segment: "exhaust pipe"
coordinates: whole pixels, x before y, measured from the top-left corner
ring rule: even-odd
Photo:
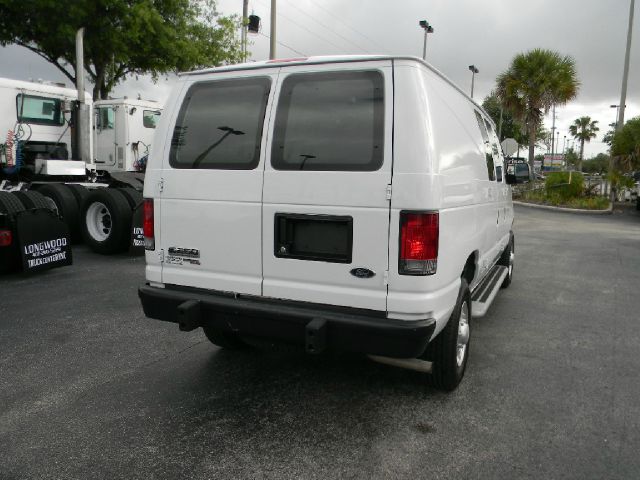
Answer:
[[[84,27],[81,28],[76,31],[76,70],[76,87],[78,94],[78,101],[81,105],[85,103],[84,80],[84,62],[83,43]]]
[[[421,373],[432,374],[432,362],[427,361],[415,358],[404,359],[400,358],[395,358],[373,355],[368,355],[368,358],[378,363],[396,367],[416,371]]]

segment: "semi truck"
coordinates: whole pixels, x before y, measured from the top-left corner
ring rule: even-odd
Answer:
[[[70,242],[84,242],[95,252],[109,254],[131,249],[142,253],[142,239],[136,239],[135,232],[142,228],[134,224],[137,209],[141,203],[146,162],[162,107],[159,103],[141,99],[124,98],[93,101],[88,94],[78,96],[78,90],[56,84],[41,82],[29,82],[0,78],[0,192],[11,192],[11,196],[0,194],[0,215],[15,217],[21,210],[48,209],[63,221],[68,231]],[[9,225],[13,222],[5,218],[4,224]]]

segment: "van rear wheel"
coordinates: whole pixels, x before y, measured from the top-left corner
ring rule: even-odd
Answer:
[[[203,326],[202,328],[209,341],[219,347],[232,350],[243,349],[246,345],[236,334],[226,332],[207,326]]]
[[[469,354],[470,327],[469,323],[471,319],[471,300],[469,288],[466,279],[462,278],[457,301],[450,318],[443,330],[431,341],[421,359],[432,362],[432,374],[427,378],[430,385],[440,390],[451,391],[458,386],[464,375]]]

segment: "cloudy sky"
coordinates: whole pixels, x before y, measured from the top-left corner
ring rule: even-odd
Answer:
[[[418,25],[418,20],[427,19],[436,31],[428,39],[427,60],[467,91],[470,87],[469,65],[474,63],[481,72],[476,76],[475,97],[482,98],[493,89],[497,75],[506,69],[514,54],[538,47],[554,49],[575,58],[581,86],[578,98],[556,111],[561,146],[570,124],[579,116],[588,115],[600,122],[601,134],[585,148],[585,158],[607,149],[599,140],[615,119],[615,110],[610,105],[619,103],[630,0],[312,0],[278,0],[278,57],[288,57],[333,54],[377,54],[422,55],[423,32]],[[66,80],[59,72],[37,56],[20,47],[10,46],[0,50],[0,76],[19,79],[39,78],[60,81]],[[640,114],[640,5],[636,10],[626,113],[627,119]],[[163,101],[171,87],[171,78],[162,80],[156,85],[143,78],[138,80],[131,79],[117,87],[113,96],[142,94],[144,98]],[[250,0],[248,8],[263,19],[262,34],[250,36],[253,60],[267,59],[269,43],[269,0]],[[221,14],[241,14],[242,0],[217,0]],[[545,121],[547,128],[551,126],[550,114]]]

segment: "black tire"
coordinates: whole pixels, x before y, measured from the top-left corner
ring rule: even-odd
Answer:
[[[238,350],[246,347],[246,344],[235,334],[228,332],[224,332],[204,325],[202,328],[206,336],[210,342],[219,347],[231,350]]]
[[[26,209],[18,197],[11,193],[7,192],[0,192],[0,213],[11,215],[24,211]]]
[[[82,210],[81,223],[82,235],[85,242],[94,252],[102,254],[111,254],[126,251],[129,246],[132,212],[126,197],[116,189],[108,188],[97,188],[90,192],[84,203]]]
[[[65,184],[69,190],[70,190],[74,197],[78,206],[79,210],[81,213],[84,202],[89,194],[89,190],[84,187],[84,186],[76,184]]]
[[[133,188],[129,187],[123,188],[117,188],[117,190],[121,192],[126,198],[132,210],[134,210],[143,202],[143,197],[141,193]]]
[[[640,211],[640,194],[639,194],[636,200],[636,210]]]
[[[44,196],[50,198],[55,204],[59,215],[67,225],[71,236],[71,240],[75,243],[81,241],[80,218],[80,210],[73,194],[66,184],[57,184],[47,184],[39,186],[37,191]]]
[[[456,304],[450,318],[442,331],[430,343],[421,358],[432,362],[432,372],[427,379],[430,385],[440,390],[451,391],[458,386],[464,375],[469,355],[469,325],[471,317],[471,300],[469,288],[465,279],[461,277],[461,283]],[[463,355],[459,364],[457,360],[458,346],[458,331],[463,309],[466,309],[467,338]]]
[[[13,192],[19,199],[26,209],[42,208],[50,210],[54,210],[53,206],[48,202],[43,195],[36,191],[17,191]]]
[[[508,267],[508,273],[503,282],[500,288],[507,288],[511,284],[513,276],[514,267],[515,247],[514,238],[513,234],[511,234],[509,243],[501,255],[497,263],[500,265]]]

